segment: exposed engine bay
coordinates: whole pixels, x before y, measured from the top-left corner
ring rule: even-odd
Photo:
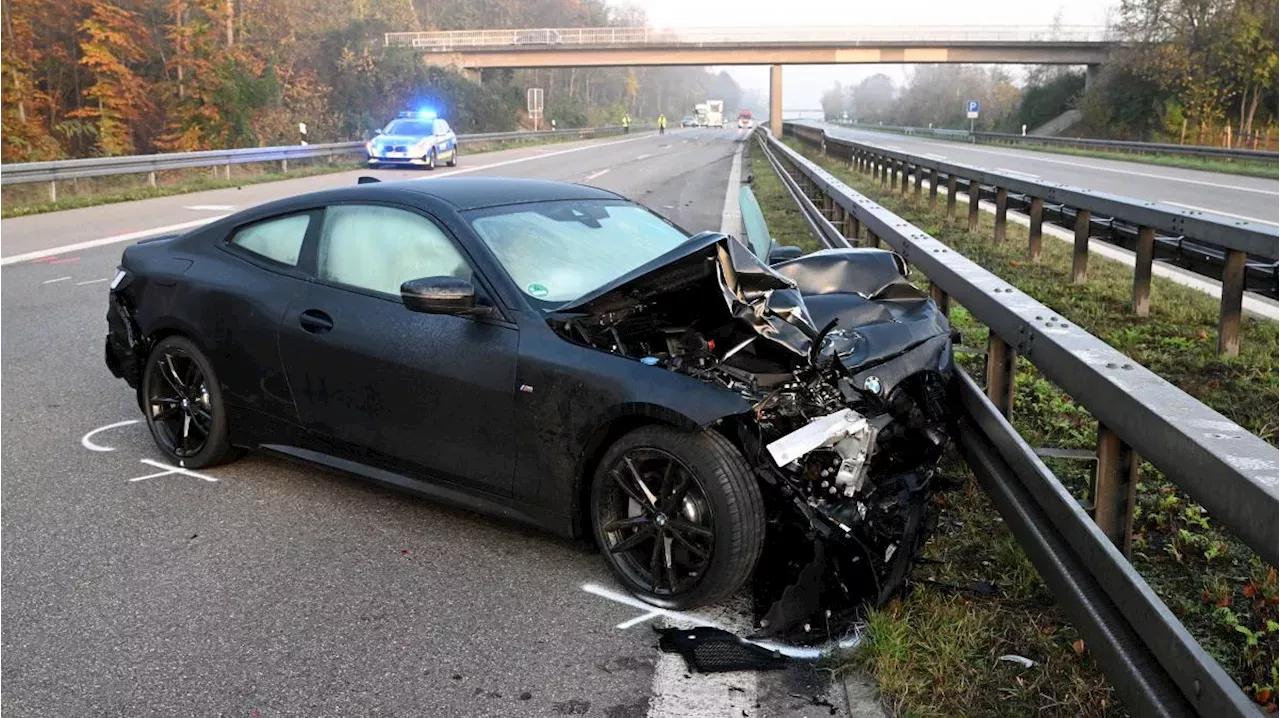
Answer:
[[[947,386],[953,369],[950,325],[934,303],[906,280],[906,263],[893,252],[875,249],[824,250],[772,266],[762,263],[742,242],[722,234],[706,233],[690,238],[686,254],[655,269],[635,273],[557,310],[547,320],[567,340],[722,386],[748,400],[753,409],[718,428],[737,444],[760,479],[768,510],[767,540],[753,583],[760,635],[804,642],[824,641],[830,632],[860,616],[866,605],[880,605],[902,589],[929,528],[928,511],[938,463],[949,444]]]

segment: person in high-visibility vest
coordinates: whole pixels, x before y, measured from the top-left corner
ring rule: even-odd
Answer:
[[[665,114],[660,114],[658,121],[659,128],[660,134],[665,134],[666,121]]]
[[[624,128],[624,134],[630,133],[629,132],[630,119],[628,115],[624,114],[622,119],[622,123]]]

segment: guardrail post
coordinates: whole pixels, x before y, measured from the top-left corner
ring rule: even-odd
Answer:
[[[1095,522],[1103,532],[1127,557],[1130,553],[1138,472],[1138,456],[1120,437],[1099,422],[1098,427],[1097,460],[1094,487],[1094,502],[1093,517]]]
[[[853,213],[845,213],[842,232],[845,237],[851,240],[851,244],[855,245],[859,244],[861,232],[861,224]]]
[[[1033,198],[1029,210],[1029,217],[1030,221],[1028,247],[1029,258],[1034,262],[1039,262],[1041,254],[1044,201],[1040,198]]]
[[[880,248],[880,238],[872,231],[868,230],[867,234],[868,236],[868,245],[873,248]]]
[[[149,186],[153,187],[157,187],[157,179],[155,170],[148,173],[148,182]]]
[[[904,197],[906,197],[909,186],[911,169],[909,161],[904,159],[901,164],[901,175],[900,194]]]
[[[931,207],[936,206],[938,195],[938,172],[936,168],[931,168],[929,172],[930,189],[929,200]]]
[[[948,191],[946,215],[947,221],[953,221],[955,217],[957,186],[957,179],[955,175],[949,175],[947,183]]]
[[[1245,280],[1246,256],[1245,252],[1236,250],[1227,250],[1222,280],[1218,343],[1217,348],[1220,355],[1233,357],[1238,355],[1242,303]]]
[[[57,191],[56,180],[49,181],[49,199],[51,203],[57,203]]]
[[[882,190],[888,187],[890,175],[892,174],[894,167],[892,161],[886,158],[882,157],[879,163],[879,178]]]
[[[232,166],[229,162],[224,169],[224,177],[227,181],[231,179],[231,174]]]
[[[1133,291],[1133,310],[1137,316],[1145,316],[1149,313],[1151,280],[1154,255],[1154,247],[1155,229],[1150,227],[1140,227],[1137,241]]]
[[[981,195],[981,186],[978,181],[970,179],[968,185],[968,196],[969,200],[968,217],[968,232],[976,232],[979,224],[979,206]]]
[[[996,243],[1001,243],[1005,240],[1007,224],[1008,193],[1006,188],[997,188],[996,193],[996,211],[994,237]]]
[[[1076,285],[1085,281],[1087,272],[1088,251],[1091,211],[1079,209],[1076,218],[1071,282]]]
[[[1017,351],[991,330],[989,336],[986,367],[987,387],[987,395],[989,399],[1006,418],[1011,417],[1016,376]]]
[[[917,164],[914,173],[914,188],[913,192],[915,201],[920,201],[922,194],[923,172],[923,168]]]
[[[950,297],[937,285],[930,281],[929,288],[930,296],[943,314],[950,317]]]

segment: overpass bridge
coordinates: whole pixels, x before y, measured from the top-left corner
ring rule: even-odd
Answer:
[[[704,28],[668,29],[641,27],[546,28],[386,33],[385,45],[410,47],[423,53],[425,62],[464,69],[616,66],[725,65],[771,65],[771,125],[775,136],[781,135],[781,65],[789,64],[961,63],[1099,65],[1107,61],[1119,41],[1110,28],[1099,26],[824,26],[784,28]]]

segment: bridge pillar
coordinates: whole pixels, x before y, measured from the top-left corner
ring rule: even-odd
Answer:
[[[1094,85],[1098,78],[1102,65],[1097,64],[1086,65],[1085,82],[1085,89],[1088,90]]]
[[[782,65],[772,65],[770,71],[770,129],[774,137],[781,138],[783,127],[782,118],[783,114],[782,91]]]

